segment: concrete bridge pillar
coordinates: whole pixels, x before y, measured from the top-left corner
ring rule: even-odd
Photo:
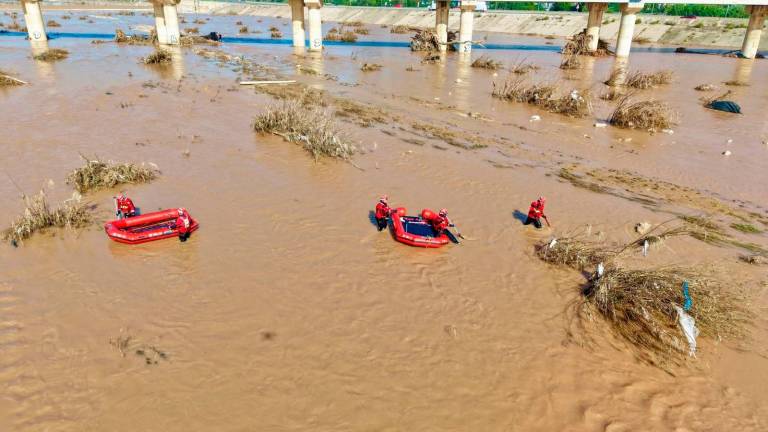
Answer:
[[[305,45],[304,9],[304,0],[289,0],[291,9],[292,31],[293,47],[304,47]]]
[[[636,16],[643,8],[643,4],[621,4],[621,18],[619,30],[617,38],[616,52],[615,53],[617,57],[628,57],[630,52],[636,21]]]
[[[166,3],[161,1],[153,2],[156,30],[158,39],[158,43],[162,45],[180,45],[180,34],[177,9],[177,2],[172,2]]]
[[[321,10],[322,4],[319,0],[304,0],[307,7],[309,26],[309,51],[321,51],[323,47]]]
[[[589,12],[588,17],[587,29],[586,33],[588,40],[588,51],[593,52],[597,51],[600,34],[600,30],[602,23],[604,13],[608,5],[607,3],[588,3],[587,6]]]
[[[436,32],[439,43],[439,51],[447,51],[447,36],[449,16],[449,1],[436,1]]]
[[[28,32],[28,36],[31,41],[36,41],[47,40],[47,36],[44,25],[40,3],[38,0],[21,0],[25,23]]]
[[[756,56],[759,45],[766,14],[768,11],[768,6],[747,6],[747,10],[750,14],[748,25],[741,51],[742,56],[745,58],[752,59]]]
[[[460,10],[461,8],[460,19],[459,41],[458,52],[471,52],[473,27],[474,13],[477,4],[473,1],[465,0],[461,2]]]

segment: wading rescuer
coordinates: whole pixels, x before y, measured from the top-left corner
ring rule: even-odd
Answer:
[[[446,208],[442,209],[436,214],[432,211],[428,209],[422,210],[422,219],[431,225],[433,229],[438,236],[444,232],[448,227],[453,227],[453,226],[447,216],[448,212]]]
[[[188,212],[183,208],[178,208],[178,216],[175,222],[176,229],[177,229],[180,241],[184,242],[188,239],[190,234],[189,230],[190,224],[190,218]]]
[[[130,198],[126,196],[125,192],[121,192],[121,196],[117,197],[113,197],[116,202],[116,216],[119,218],[125,218],[132,217],[136,215],[136,208],[133,202]]]
[[[532,202],[530,206],[526,221],[525,220],[524,225],[532,224],[538,229],[542,228],[541,218],[544,218],[549,227],[549,222],[546,215],[544,214],[544,210],[546,201],[546,197],[539,197],[537,200]]]
[[[375,208],[375,216],[377,223],[377,227],[379,231],[386,229],[388,225],[388,218],[393,211],[388,205],[388,196],[383,194],[380,198]]]

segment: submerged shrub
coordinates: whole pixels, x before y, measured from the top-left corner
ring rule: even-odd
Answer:
[[[630,94],[622,98],[609,119],[609,123],[619,127],[626,128],[652,130],[668,129],[676,122],[676,113],[671,109],[667,103],[651,99],[635,101]]]
[[[52,227],[62,227],[77,228],[87,225],[92,219],[87,205],[81,201],[79,194],[75,193],[71,199],[66,201],[62,205],[52,209],[47,202],[45,194],[42,190],[38,195],[31,197],[24,196],[25,205],[24,213],[15,219],[9,228],[3,231],[3,241],[9,241],[15,245],[39,231]]]
[[[299,101],[292,100],[269,106],[265,112],[256,116],[253,125],[254,131],[261,133],[271,133],[282,137],[287,141],[300,144],[317,160],[324,156],[348,160],[355,153],[355,147],[339,130],[332,116],[324,110],[317,108],[304,108]]]
[[[100,189],[111,188],[120,184],[132,184],[149,182],[156,178],[159,172],[156,168],[132,163],[118,163],[102,161],[98,159],[90,160],[84,157],[85,165],[70,172],[67,177],[67,183],[72,184],[78,192],[83,193]]]

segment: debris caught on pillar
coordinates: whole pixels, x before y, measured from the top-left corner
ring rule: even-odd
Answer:
[[[614,54],[609,48],[608,42],[601,39],[598,40],[598,48],[594,52],[590,52],[588,47],[589,43],[589,38],[586,29],[570,37],[564,46],[561,52],[565,55],[588,55],[598,57],[614,55]]]

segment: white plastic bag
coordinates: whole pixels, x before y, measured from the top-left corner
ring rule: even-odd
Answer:
[[[679,324],[689,344],[689,355],[695,358],[696,346],[696,338],[699,334],[699,330],[695,325],[695,319],[689,315],[680,307],[676,305],[673,305],[678,313]]]

